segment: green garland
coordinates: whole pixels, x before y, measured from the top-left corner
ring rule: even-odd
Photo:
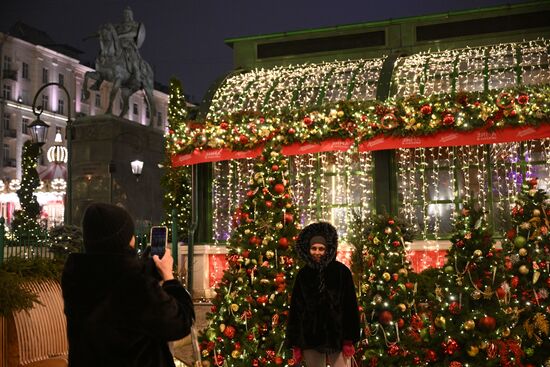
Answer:
[[[13,257],[4,261],[0,268],[0,316],[8,316],[14,312],[31,309],[38,300],[37,295],[28,290],[23,286],[24,282],[32,280],[51,279],[60,281],[63,265],[63,261],[39,258],[28,259]]]
[[[249,150],[269,140],[276,139],[284,145],[295,143],[316,142],[331,138],[354,139],[358,144],[380,135],[393,136],[426,136],[442,131],[469,131],[480,128],[497,129],[516,126],[535,126],[550,122],[550,85],[532,87],[526,86],[514,89],[439,95],[433,95],[428,97],[414,96],[404,99],[391,99],[384,101],[344,101],[296,110],[289,110],[280,114],[243,111],[222,118],[218,121],[206,121],[203,125],[192,121],[171,127],[166,137],[167,152],[173,155],[189,153],[196,149],[212,149]]]

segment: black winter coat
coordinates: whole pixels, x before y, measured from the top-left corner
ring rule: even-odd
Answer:
[[[317,223],[303,229],[297,241],[297,252],[307,264],[297,274],[292,292],[289,316],[286,333],[286,342],[289,347],[298,347],[302,349],[314,349],[323,353],[330,353],[340,351],[344,341],[358,342],[360,338],[360,328],[358,308],[354,284],[350,270],[343,264],[335,260],[337,245],[337,237],[334,228],[323,226],[329,223]],[[323,235],[327,240],[327,252],[324,259],[321,263],[315,263],[309,253],[309,239],[314,235]]]
[[[67,324],[69,345],[69,366],[74,367],[131,367],[162,367],[175,365],[167,341],[180,339],[189,334],[194,315],[191,297],[178,280],[166,281],[161,287],[153,272],[154,266],[149,258],[149,263],[140,261],[134,253],[127,254],[71,254],[66,263],[62,277],[62,287]]]

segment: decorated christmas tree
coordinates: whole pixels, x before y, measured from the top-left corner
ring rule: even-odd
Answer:
[[[519,366],[521,349],[517,341],[510,337],[509,319],[502,308],[499,298],[503,297],[504,270],[502,266],[501,255],[496,251],[492,233],[485,218],[483,210],[472,203],[464,203],[462,211],[456,215],[451,240],[451,246],[447,254],[443,275],[439,279],[437,293],[439,302],[432,311],[433,315],[432,325],[429,325],[429,339],[431,346],[438,354],[432,360],[443,366],[461,367],[466,366]]]
[[[411,360],[411,352],[402,341],[408,338],[408,328],[413,314],[415,285],[410,279],[411,267],[406,257],[406,243],[412,239],[412,233],[403,225],[399,225],[396,219],[385,215],[371,217],[363,220],[356,216],[350,231],[351,235],[349,240],[354,246],[354,252],[352,256],[352,269],[356,275],[357,287],[359,295],[358,300],[363,328],[362,341],[357,350],[356,356],[365,366],[393,366]]]
[[[23,147],[22,158],[22,176],[21,185],[17,192],[21,207],[20,210],[15,211],[12,223],[12,228],[13,236],[19,241],[24,241],[39,242],[44,239],[45,232],[40,226],[38,222],[41,209],[36,197],[35,192],[40,185],[40,181],[37,169],[37,159],[40,152],[40,146],[29,141],[26,141]]]
[[[229,240],[227,259],[229,264],[216,291],[216,296],[213,301],[212,312],[208,315],[209,325],[200,337],[200,347],[204,366],[236,366],[240,367],[294,365],[290,352],[284,348],[285,331],[289,305],[290,289],[297,269],[294,263],[292,249],[298,230],[297,217],[288,184],[288,162],[278,149],[267,145],[255,167],[255,173],[250,180],[245,202],[238,209],[234,219],[236,226]]]
[[[166,140],[167,147],[166,152],[166,157],[163,165],[165,168],[164,174],[161,180],[161,184],[165,191],[165,195],[163,201],[163,206],[165,210],[166,216],[163,224],[171,230],[174,221],[179,229],[183,229],[178,232],[179,236],[179,240],[183,240],[187,235],[187,231],[183,230],[190,225],[190,219],[191,175],[189,166],[177,167],[172,167],[171,156],[169,153],[171,150],[171,145],[175,143],[171,138],[173,136],[177,126],[185,125],[185,120],[188,114],[182,86],[179,80],[172,78],[170,81],[169,94],[168,119],[168,134]]]
[[[524,184],[515,205],[512,209],[512,221],[513,227],[508,230],[503,245],[505,253],[505,266],[508,286],[506,297],[507,305],[505,309],[514,322],[512,332],[521,342],[522,349],[525,353],[523,360],[525,366],[550,366],[550,299],[549,295],[550,283],[549,269],[550,265],[550,236],[548,232],[550,225],[550,199],[545,191],[537,188],[537,179],[531,179]]]

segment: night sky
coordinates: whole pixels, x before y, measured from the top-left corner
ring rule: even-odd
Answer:
[[[226,38],[291,31],[429,14],[524,2],[517,0],[388,0],[383,1],[361,0],[232,0],[136,0],[132,1],[110,0],[83,1],[79,0],[43,0],[39,1],[5,0],[0,8],[0,31],[6,32],[17,19],[46,32],[58,43],[68,44],[85,52],[81,59],[93,63],[99,49],[98,40],[82,41],[84,37],[95,32],[100,24],[121,22],[122,10],[129,5],[133,11],[135,20],[144,23],[147,36],[140,51],[143,58],[150,63],[155,72],[155,79],[166,86],[173,75],[182,81],[186,93],[195,103],[200,100],[210,85],[218,78],[232,69],[232,49],[223,42]]]

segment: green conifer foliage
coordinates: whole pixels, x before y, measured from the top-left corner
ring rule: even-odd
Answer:
[[[185,125],[185,120],[188,114],[184,95],[181,82],[173,77],[170,81],[168,115],[168,135],[166,138],[166,157],[163,164],[165,172],[161,180],[161,184],[165,191],[163,202],[163,206],[165,210],[165,219],[163,224],[167,226],[171,232],[173,221],[180,230],[178,232],[178,240],[183,240],[188,235],[185,229],[189,228],[191,211],[190,205],[191,201],[191,167],[187,166],[181,167],[172,167],[170,151],[171,137],[178,126]],[[175,216],[173,219],[173,211],[175,208]]]
[[[515,205],[512,209],[512,227],[507,231],[503,245],[505,254],[504,265],[506,270],[507,286],[505,290],[506,310],[513,323],[512,334],[521,340],[521,345],[525,354],[523,361],[525,366],[550,366],[550,299],[549,295],[550,285],[550,235],[548,231],[550,224],[550,200],[546,191],[537,188],[537,179],[531,179],[524,184]]]
[[[395,219],[386,215],[379,215],[362,220],[356,215],[350,231],[351,235],[349,240],[355,247],[352,257],[352,267],[358,283],[358,299],[363,330],[362,341],[357,349],[356,358],[365,366],[396,366],[402,363],[408,363],[411,357],[405,340],[409,338],[407,331],[414,311],[414,295],[416,286],[411,280],[411,267],[406,257],[406,248],[410,243],[405,244],[412,239],[412,233],[405,225],[400,223]]]
[[[250,180],[246,198],[237,211],[234,218],[235,228],[229,240],[227,258],[229,266],[216,290],[217,295],[213,301],[212,312],[208,315],[209,325],[200,338],[200,347],[204,366],[236,366],[240,367],[294,365],[290,352],[284,348],[285,330],[290,303],[289,296],[297,269],[292,251],[298,230],[298,218],[292,200],[288,179],[288,161],[280,152],[279,148],[272,148],[268,143],[255,167],[254,175]]]
[[[432,323],[429,330],[431,346],[438,354],[434,361],[445,366],[452,365],[456,367],[467,366],[500,366],[502,362],[506,366],[515,366],[521,351],[516,341],[510,337],[508,317],[502,308],[499,298],[504,278],[501,256],[496,250],[494,241],[483,210],[473,203],[464,203],[462,211],[456,215],[451,241],[452,244],[448,252],[442,275],[439,280],[436,293],[439,302],[434,306]]]
[[[14,237],[19,240],[30,241],[38,240],[44,237],[44,232],[38,222],[40,211],[40,206],[34,193],[39,186],[40,180],[37,171],[37,158],[40,152],[40,146],[29,141],[26,141],[23,147],[22,158],[22,177],[20,189],[16,191],[20,201],[21,209],[15,212],[12,224],[12,229]]]

